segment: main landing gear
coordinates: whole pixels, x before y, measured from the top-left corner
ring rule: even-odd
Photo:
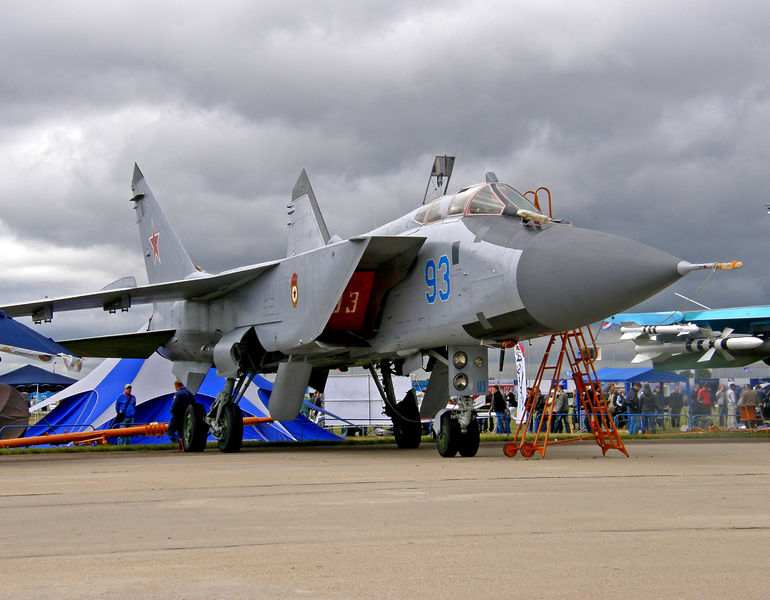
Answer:
[[[209,432],[215,437],[221,452],[238,452],[242,446],[243,430],[243,414],[238,405],[254,375],[242,374],[236,378],[227,378],[223,391],[220,391],[207,414],[200,403],[194,403],[187,408],[184,419],[182,440],[185,451],[199,452],[204,450]]]
[[[416,395],[413,390],[409,390],[400,402],[396,402],[395,392],[393,387],[391,366],[389,361],[381,361],[380,366],[380,371],[382,375],[382,382],[378,376],[373,365],[369,365],[369,370],[385,405],[385,414],[390,417],[393,423],[394,437],[399,448],[418,448],[421,442],[422,426]]]

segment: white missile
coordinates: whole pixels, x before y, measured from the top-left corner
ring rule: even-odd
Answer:
[[[658,335],[675,335],[680,336],[697,334],[700,329],[696,324],[689,323],[687,324],[663,325],[649,326],[621,327],[622,339],[634,339],[642,335],[648,335],[652,337]]]
[[[723,337],[712,339],[702,338],[680,342],[669,342],[663,343],[641,344],[635,346],[635,351],[637,355],[632,362],[639,362],[652,359],[665,354],[675,354],[705,352],[698,362],[703,362],[710,359],[717,350],[729,360],[734,359],[727,351],[749,350],[756,349],[764,343],[763,339],[752,336],[741,336],[739,337]]]

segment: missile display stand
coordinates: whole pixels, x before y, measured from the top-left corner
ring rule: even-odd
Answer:
[[[594,367],[595,353],[590,352],[581,328],[551,336],[525,406],[525,418],[519,423],[513,442],[505,443],[503,450],[506,456],[513,457],[520,451],[523,457],[530,458],[537,452],[545,457],[548,446],[593,438],[605,456],[609,449],[616,449],[628,456],[627,451],[610,416]],[[554,404],[565,356],[576,388],[576,399],[581,399],[589,429],[588,434],[564,439],[550,439]],[[527,441],[526,437],[535,417],[535,404],[542,380],[547,373],[552,381],[541,416],[534,428],[534,440]],[[596,346],[589,326],[588,333],[592,342],[592,350]]]

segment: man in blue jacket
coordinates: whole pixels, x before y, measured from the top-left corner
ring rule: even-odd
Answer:
[[[184,421],[184,417],[187,407],[195,402],[195,397],[179,380],[175,380],[174,385],[176,391],[170,408],[171,416],[168,426],[168,437],[174,443],[178,443],[182,435],[182,426]]]
[[[114,422],[118,428],[124,428],[132,426],[134,421],[136,402],[136,398],[132,393],[132,385],[127,383],[124,387],[124,392],[116,398],[115,405],[116,416]],[[124,445],[128,444],[128,437],[118,437],[118,445]]]

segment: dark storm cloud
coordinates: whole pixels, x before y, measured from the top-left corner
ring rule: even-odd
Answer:
[[[482,179],[488,169],[523,191],[545,184],[554,192],[554,211],[579,225],[626,235],[693,261],[744,259],[747,267],[735,274],[718,273],[698,292],[707,274],[692,275],[673,288],[714,306],[767,303],[767,173],[770,120],[768,8],[753,2],[508,3],[412,2],[223,3],[190,10],[189,3],[71,3],[9,6],[0,25],[0,158],[0,232],[14,236],[15,263],[1,268],[6,301],[89,290],[132,272],[144,279],[128,189],[134,160],[139,164],[194,261],[211,272],[281,256],[285,251],[285,203],[300,170],[306,167],[331,231],[347,237],[396,217],[420,203],[433,153],[458,155],[452,189]],[[668,290],[643,305],[651,310],[673,307],[679,300]],[[57,255],[92,267],[66,270]],[[41,264],[37,278],[22,269]],[[28,250],[48,243],[43,253]]]

